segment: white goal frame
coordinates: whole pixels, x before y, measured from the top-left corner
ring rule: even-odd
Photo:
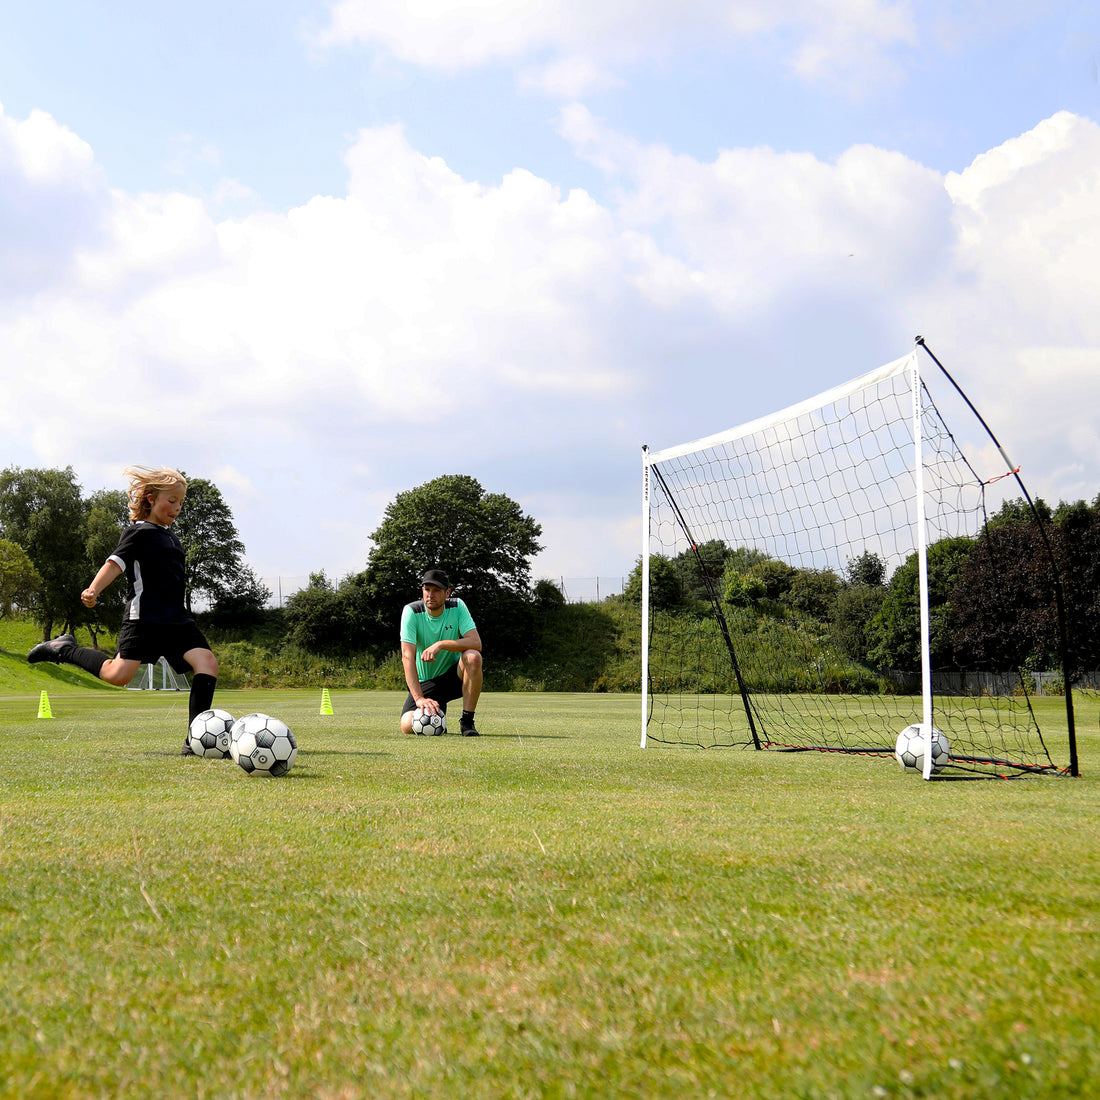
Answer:
[[[660,462],[690,455],[747,437],[812,413],[883,382],[903,376],[907,377],[912,399],[912,497],[909,501],[918,561],[921,666],[922,730],[924,741],[923,778],[930,780],[932,773],[933,695],[932,689],[927,552],[928,534],[925,510],[924,459],[922,435],[921,378],[919,358],[915,347],[912,352],[818,395],[730,430],[653,452],[646,447],[642,448],[642,543],[641,566],[642,591],[641,614],[641,747],[646,748],[649,713],[650,577],[651,529],[651,491],[654,468]],[[1015,470],[1006,453],[997,445],[1009,473]]]
[[[140,666],[138,672],[128,686],[128,690],[158,690],[189,691],[190,687],[186,675],[176,672],[165,658],[161,656],[155,664],[144,664]],[[158,668],[160,684],[156,684]]]

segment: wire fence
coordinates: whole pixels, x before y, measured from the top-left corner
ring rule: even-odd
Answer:
[[[261,582],[267,587],[271,594],[267,602],[267,608],[283,608],[287,599],[309,585],[309,575],[277,575],[260,577]]]
[[[561,576],[549,578],[569,603],[588,603],[599,602],[610,596],[623,594],[626,583],[626,576],[567,577]],[[290,597],[309,585],[309,575],[272,575],[259,578],[271,593],[267,603],[268,608],[283,608]]]
[[[550,578],[569,603],[597,603],[610,596],[622,594],[625,589],[626,578],[622,576],[597,576],[573,578],[561,577]]]

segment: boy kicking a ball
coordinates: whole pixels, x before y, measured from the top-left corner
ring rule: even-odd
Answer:
[[[200,713],[211,708],[219,665],[207,641],[185,607],[185,555],[179,539],[170,529],[180,512],[188,486],[182,475],[174,469],[133,466],[124,471],[128,478],[131,526],[124,531],[116,548],[81,595],[82,602],[90,609],[96,605],[99,595],[118,577],[126,574],[126,598],[116,657],[112,658],[96,649],[78,646],[72,633],[35,646],[26,657],[30,663],[45,661],[74,665],[115,686],[124,686],[131,681],[142,663],[155,663],[162,655],[177,672],[192,670],[188,725]],[[192,755],[185,733],[182,755]]]

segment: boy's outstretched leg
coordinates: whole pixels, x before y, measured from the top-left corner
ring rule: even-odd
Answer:
[[[48,642],[42,642],[31,649],[27,656],[28,663],[49,662],[71,664],[84,669],[99,678],[103,666],[109,659],[108,655],[96,649],[78,646],[73,634],[64,634]]]

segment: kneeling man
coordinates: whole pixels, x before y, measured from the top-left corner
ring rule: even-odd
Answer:
[[[446,714],[447,701],[462,698],[460,731],[463,736],[479,736],[475,724],[475,710],[482,686],[482,643],[471,614],[461,598],[452,598],[449,580],[442,570],[430,569],[422,577],[422,598],[406,605],[402,613],[400,628],[401,656],[409,692],[401,713],[401,730],[408,735],[412,733],[412,712],[419,708],[430,714]]]

